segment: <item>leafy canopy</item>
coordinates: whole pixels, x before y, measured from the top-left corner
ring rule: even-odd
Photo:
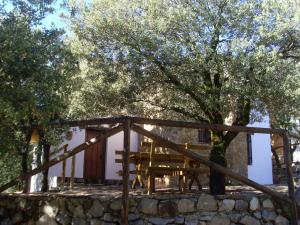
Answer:
[[[77,15],[71,18],[71,26],[74,33],[73,50],[81,56],[81,75],[83,79],[82,88],[74,94],[72,113],[81,117],[98,116],[99,112],[103,114],[117,114],[123,111],[148,115],[175,116],[223,124],[231,112],[234,116],[233,125],[248,125],[251,109],[263,112],[267,109],[275,114],[297,113],[297,110],[288,110],[299,106],[295,104],[299,97],[299,17],[300,6],[296,1],[279,1],[265,0],[261,1],[221,0],[208,1],[188,0],[132,0],[109,1],[105,0],[95,0],[84,5],[81,1],[71,1],[70,4],[77,9]]]

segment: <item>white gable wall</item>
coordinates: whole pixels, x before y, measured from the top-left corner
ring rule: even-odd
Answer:
[[[119,163],[115,163],[116,156],[115,151],[123,149],[123,137],[124,135],[122,131],[112,136],[107,139],[106,156],[105,179],[110,180],[119,180],[122,178],[116,173],[122,169],[122,165]],[[68,143],[68,150],[70,151],[75,147],[85,142],[86,133],[86,129],[79,129],[78,127],[74,127],[70,129],[74,132],[71,140],[64,140],[60,147]],[[84,151],[76,154],[76,158],[75,177],[78,178],[84,178],[83,170],[84,172]],[[52,177],[61,176],[62,170],[62,162],[53,166],[49,170],[49,178]],[[134,132],[131,132],[131,151],[137,151],[139,143],[138,142],[138,134]],[[66,177],[70,177],[71,173],[71,158],[68,158],[66,165]],[[58,155],[63,153],[62,150]]]
[[[248,165],[248,178],[254,181],[264,185],[273,183],[272,166],[272,161],[271,142],[271,138],[270,134],[260,134],[256,133],[252,135],[251,134],[252,144],[252,165]],[[270,126],[269,117],[264,117],[262,122],[256,122],[252,124],[248,125],[248,127],[257,127],[270,128]]]
[[[72,139],[70,140],[64,140],[60,147],[65,146],[63,145],[68,144],[68,146],[67,150],[69,151],[73,149],[75,147],[85,142],[86,129],[79,129],[78,127],[74,127],[70,129],[73,133]],[[75,177],[78,178],[83,178],[84,158],[84,151],[81,152],[77,154],[76,153],[76,158]],[[62,162],[53,166],[49,169],[49,177],[60,176],[61,176],[62,170]],[[71,158],[67,158],[66,169],[66,177],[70,177],[71,173]],[[57,156],[63,153],[63,149],[61,152],[56,155]]]

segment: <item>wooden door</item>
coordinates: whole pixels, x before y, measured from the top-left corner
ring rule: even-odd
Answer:
[[[103,183],[105,179],[105,168],[106,146],[106,140],[103,140],[92,146],[88,147],[85,151],[84,175],[86,182],[91,183]],[[89,140],[97,136],[103,132],[102,130],[92,129],[87,129],[86,132],[86,140]]]

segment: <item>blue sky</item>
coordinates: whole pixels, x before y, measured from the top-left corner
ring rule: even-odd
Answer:
[[[43,25],[47,28],[51,28],[49,27],[53,26],[57,28],[64,28],[65,26],[64,22],[63,21],[60,17],[61,14],[68,14],[68,12],[64,9],[61,8],[61,4],[63,3],[63,0],[56,0],[52,5],[52,6],[54,9],[55,10],[53,14],[51,14],[47,15],[45,19],[43,21]],[[9,11],[13,8],[12,4],[6,2],[4,9],[7,11]],[[1,0],[0,1],[0,5],[3,4]]]

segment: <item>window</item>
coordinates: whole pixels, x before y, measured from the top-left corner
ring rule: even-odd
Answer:
[[[253,161],[252,163],[252,143],[251,134],[247,134],[247,145],[248,161],[248,165],[252,165]]]
[[[198,142],[204,144],[210,144],[211,140],[210,136],[210,132],[207,130],[203,129],[199,129],[198,132]]]

